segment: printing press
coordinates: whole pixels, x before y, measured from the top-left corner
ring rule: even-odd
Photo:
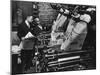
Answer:
[[[78,14],[79,12],[79,10],[76,10],[81,6],[76,6],[73,11],[71,11],[62,7],[59,8],[60,10],[57,17],[54,21],[50,31],[49,32],[47,31],[41,32],[38,36],[25,39],[27,42],[27,40],[33,42],[33,43],[30,44],[29,43],[29,47],[33,49],[33,44],[35,39],[34,51],[35,49],[35,54],[32,55],[34,56],[31,61],[32,65],[30,66],[31,72],[29,72],[29,73],[33,73],[50,72],[67,71],[85,70],[90,69],[94,69],[96,64],[96,60],[95,55],[96,57],[95,45],[91,45],[86,39],[88,34],[88,24],[90,23],[91,19],[90,15],[86,14]],[[25,66],[24,64],[23,71],[24,73],[28,73],[28,72],[28,71],[25,71]],[[95,43],[95,41],[92,42]]]
[[[39,44],[41,40],[42,41],[42,43],[38,45],[37,44],[37,49],[35,54],[36,54],[37,59],[36,62],[33,63],[37,63],[36,72],[51,72],[60,71],[64,71],[79,70],[84,70],[88,69],[88,65],[93,61],[91,60],[96,60],[91,57],[94,53],[95,55],[95,50],[91,48],[89,49],[78,49],[74,50],[62,51],[58,48],[60,47],[59,45],[49,46],[48,47],[48,43],[45,42],[48,42],[50,40],[50,35],[48,34],[42,34],[41,39],[40,38],[39,36],[39,42],[38,40]],[[49,38],[47,38],[48,36]]]

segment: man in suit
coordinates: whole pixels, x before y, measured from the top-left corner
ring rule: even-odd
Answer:
[[[28,70],[32,65],[32,59],[34,58],[35,52],[35,46],[37,41],[36,40],[38,39],[34,38],[39,35],[39,34],[42,30],[42,25],[41,27],[39,18],[35,18],[34,25],[33,25],[32,21],[33,23],[33,16],[27,16],[25,21],[21,24],[19,25],[18,30],[18,34],[17,34],[19,37],[22,43],[21,57],[22,63],[22,72],[24,72],[24,70]],[[34,37],[30,38],[31,37],[26,38],[26,36],[29,34],[27,33],[32,33],[30,34]]]
[[[33,29],[33,33],[36,37],[37,36],[41,33],[43,29],[40,23],[40,22],[39,18],[35,18],[34,21],[35,19],[35,25]]]
[[[26,35],[28,32],[32,32],[31,27],[32,29],[32,25],[31,24],[33,20],[33,16],[27,16],[26,20],[18,26],[18,34],[17,34],[21,41],[22,40],[23,40]]]
[[[28,34],[29,33],[33,36],[34,36],[33,32],[32,34],[33,30],[32,22],[33,20],[33,16],[29,16],[31,15],[27,16],[25,21],[18,26],[18,33],[17,34],[20,39],[21,43],[19,44],[22,45],[21,50],[21,64],[22,74],[26,69],[27,71],[30,67],[31,65],[32,67],[32,60],[35,54],[35,38],[33,37],[32,38],[31,40],[30,37],[27,37],[26,39],[26,37]]]

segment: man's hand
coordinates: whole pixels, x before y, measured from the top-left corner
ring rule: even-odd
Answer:
[[[21,64],[21,58],[18,57],[18,64]]]
[[[23,40],[26,38],[24,37],[20,38]]]

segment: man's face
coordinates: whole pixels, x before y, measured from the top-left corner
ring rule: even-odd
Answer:
[[[32,22],[33,20],[33,16],[30,16],[26,19],[28,19],[28,22]]]

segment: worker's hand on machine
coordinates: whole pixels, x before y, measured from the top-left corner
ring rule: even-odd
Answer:
[[[60,8],[60,12],[64,12],[63,8]]]
[[[26,37],[22,37],[22,40],[26,39],[24,38]]]

